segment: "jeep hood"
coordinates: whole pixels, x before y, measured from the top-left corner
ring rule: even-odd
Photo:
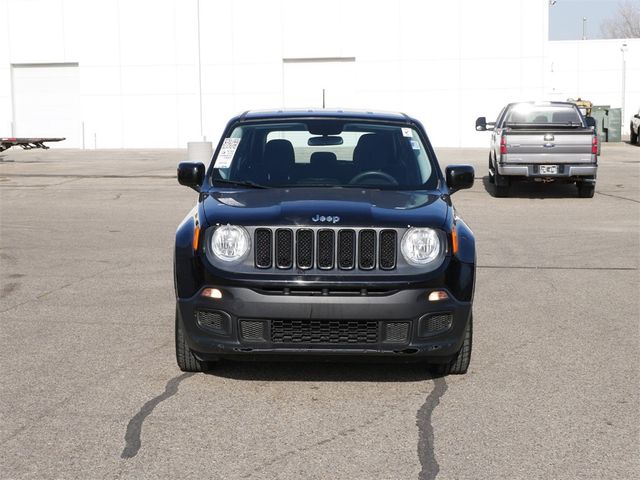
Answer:
[[[405,227],[409,225],[441,227],[446,221],[450,206],[437,191],[399,191],[350,188],[324,188],[224,189],[204,193],[203,205],[204,213],[209,224],[268,225],[312,225]]]

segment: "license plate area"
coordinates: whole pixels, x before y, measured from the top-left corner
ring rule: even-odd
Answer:
[[[558,173],[558,166],[556,165],[540,165],[539,168],[539,173],[545,175],[554,175]]]

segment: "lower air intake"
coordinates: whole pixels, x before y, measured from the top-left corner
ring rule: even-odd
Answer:
[[[260,342],[265,341],[265,321],[240,320],[240,332],[243,339],[249,341],[256,341]]]
[[[442,314],[432,314],[421,317],[419,324],[419,335],[423,337],[441,333],[450,329],[453,322],[453,315],[449,313],[444,313]]]
[[[387,322],[386,325],[386,329],[385,342],[394,343],[403,343],[407,341],[409,329],[409,322]]]
[[[209,330],[215,331],[219,333],[224,333],[228,332],[229,318],[226,313],[219,311],[197,311],[196,316],[197,322],[200,327]]]
[[[289,344],[327,344],[336,345],[369,344],[378,342],[378,321],[335,320],[287,319],[271,321],[271,342]]]

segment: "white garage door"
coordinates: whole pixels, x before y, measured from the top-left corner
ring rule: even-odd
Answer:
[[[78,64],[26,64],[12,66],[14,121],[14,136],[19,137],[66,137],[66,141],[51,145],[65,148],[82,147],[82,127],[80,117]]]

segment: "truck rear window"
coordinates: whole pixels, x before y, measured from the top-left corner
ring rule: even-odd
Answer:
[[[582,120],[576,108],[570,105],[537,105],[536,104],[517,104],[511,107],[505,118],[505,125],[516,124],[546,124],[582,126]]]

